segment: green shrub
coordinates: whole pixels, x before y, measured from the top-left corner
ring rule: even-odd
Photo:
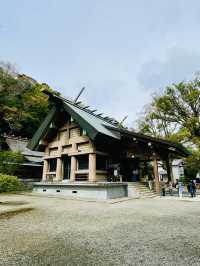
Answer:
[[[16,176],[12,176],[3,174],[0,173],[0,193],[5,192],[9,192],[20,191],[25,190],[25,186],[23,184]]]
[[[23,156],[20,152],[4,151],[0,151],[0,173],[11,175],[15,175],[20,169],[21,165],[23,162]]]

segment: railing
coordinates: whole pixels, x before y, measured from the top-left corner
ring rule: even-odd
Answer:
[[[76,174],[75,181],[80,181],[78,182],[84,181],[88,181],[88,175],[83,175],[85,174],[79,175],[81,174],[77,175]]]
[[[53,183],[54,180],[56,175],[52,173],[53,174],[49,173],[48,173],[46,177],[46,180],[43,182],[49,183]]]

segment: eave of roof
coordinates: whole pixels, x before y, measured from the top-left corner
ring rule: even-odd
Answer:
[[[184,157],[188,157],[190,154],[190,153],[183,145],[169,141],[158,138],[153,137],[139,133],[120,128],[116,128],[109,126],[106,127],[110,129],[110,130],[117,131],[121,133],[121,136],[129,136],[129,137],[138,139],[146,142],[150,142],[159,144],[166,148],[172,153],[176,153]],[[169,149],[172,148],[171,150]]]
[[[57,110],[56,106],[53,106],[52,109],[51,109],[43,122],[35,133],[31,140],[29,141],[27,146],[30,150],[34,150],[38,146],[39,142],[45,135],[47,131],[50,124],[55,116],[57,112]]]

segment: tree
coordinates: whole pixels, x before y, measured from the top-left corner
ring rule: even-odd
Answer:
[[[186,82],[181,82],[167,87],[161,95],[154,95],[151,104],[147,107],[145,112],[140,120],[138,120],[138,128],[140,132],[153,136],[162,138],[176,142],[181,142],[179,143],[185,144],[190,147],[192,156],[185,161],[188,176],[191,175],[191,170],[196,173],[200,170],[200,80],[198,76],[194,80]]]
[[[31,138],[34,133],[37,129],[45,117],[49,109],[49,105],[47,96],[40,92],[42,85],[38,83],[35,80],[25,75],[16,73],[16,70],[12,70],[11,64],[0,64],[0,136],[7,134],[24,137]]]
[[[185,169],[185,178],[186,182],[187,182],[196,178],[197,173],[200,172],[200,150],[195,149],[191,149],[191,156],[187,158],[186,157],[184,169]]]
[[[149,131],[150,134],[153,129],[152,123],[155,126],[154,131],[158,134],[162,133],[163,137],[171,138],[174,133],[176,137],[178,137],[184,141],[192,141],[196,145],[200,146],[200,85],[200,79],[198,77],[192,81],[186,82],[181,82],[168,87],[164,91],[163,95],[159,96],[154,96],[151,106],[152,110],[145,118],[140,125],[140,129],[144,131]]]

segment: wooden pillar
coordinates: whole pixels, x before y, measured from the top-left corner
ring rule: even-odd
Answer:
[[[57,159],[56,174],[56,181],[61,181],[63,179],[62,172],[62,161],[61,157],[58,157]]]
[[[168,181],[172,181],[172,162],[169,158],[169,156],[166,160],[166,167],[168,179]]]
[[[75,180],[76,173],[75,173],[77,169],[77,160],[75,156],[71,156],[71,168],[70,181],[72,182],[76,181]]]
[[[155,157],[153,161],[153,168],[155,180],[155,191],[159,193],[160,191],[160,185],[159,178],[158,169],[158,165],[156,157]]]
[[[91,153],[90,155],[89,153],[89,181],[92,182],[96,182],[96,155],[95,153]]]
[[[48,167],[48,160],[46,159],[44,159],[43,166],[43,172],[42,181],[47,181],[47,177]]]

